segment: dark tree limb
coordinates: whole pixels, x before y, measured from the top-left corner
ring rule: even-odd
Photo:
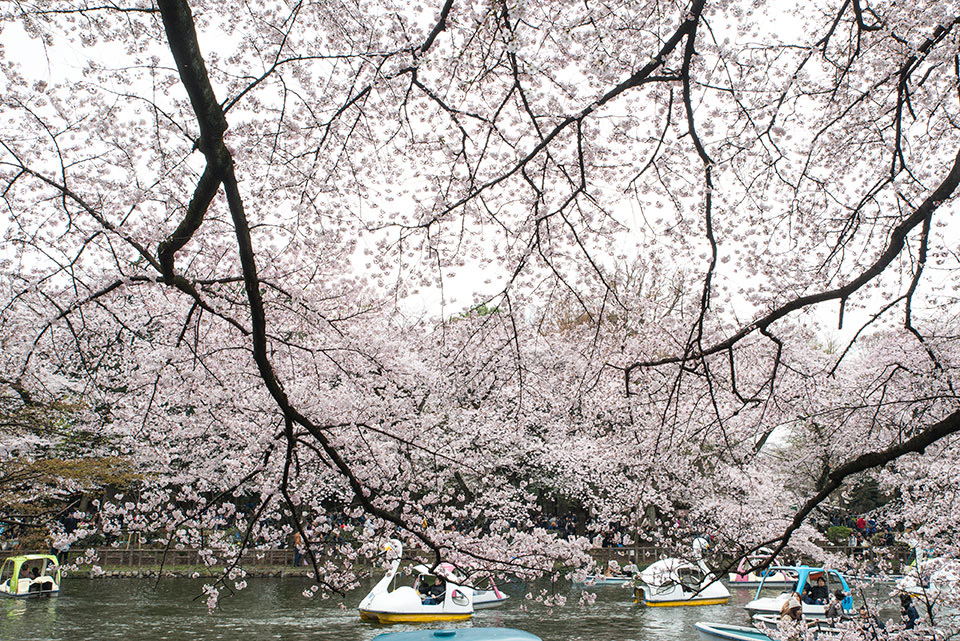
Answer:
[[[905,248],[908,235],[945,202],[953,196],[960,182],[960,150],[958,150],[949,173],[942,181],[912,213],[893,229],[885,247],[875,261],[857,276],[844,285],[817,293],[798,297],[770,311],[728,337],[705,348],[699,356],[708,356],[725,350],[748,336],[797,311],[827,301],[847,298],[881,274]],[[681,355],[646,361],[637,361],[626,366],[624,370],[627,380],[635,369],[654,367],[689,360],[689,356]]]
[[[338,450],[323,433],[323,429],[301,413],[290,401],[276,375],[268,354],[267,321],[250,228],[235,172],[232,156],[224,141],[227,124],[223,111],[213,91],[200,50],[191,10],[185,0],[159,0],[159,6],[170,46],[182,81],[191,101],[201,132],[198,148],[204,153],[210,170],[223,187],[234,226],[238,252],[249,308],[253,357],[264,385],[287,421],[305,428],[318,443],[335,467],[347,481],[355,497],[368,513],[411,532],[433,551],[439,563],[442,548],[420,529],[408,525],[401,516],[377,506],[371,499],[368,491]]]

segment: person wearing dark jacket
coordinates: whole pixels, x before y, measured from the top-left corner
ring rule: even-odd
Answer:
[[[913,603],[911,595],[903,592],[900,596],[901,606],[901,618],[904,624],[905,629],[913,629],[919,619],[919,615]]]
[[[824,577],[818,577],[813,585],[808,584],[804,591],[804,602],[808,604],[817,604],[821,605],[826,604],[829,596],[828,589]]]
[[[434,577],[433,583],[425,588],[423,592],[423,604],[438,604],[443,602],[444,600],[446,588],[440,577]]]

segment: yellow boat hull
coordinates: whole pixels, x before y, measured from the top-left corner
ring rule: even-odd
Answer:
[[[696,606],[715,605],[727,603],[730,597],[721,597],[723,598],[700,599],[665,601],[643,601],[644,605],[652,607]]]
[[[456,621],[469,620],[473,614],[469,613],[463,613],[459,614],[451,613],[397,613],[358,610],[362,619],[376,620],[382,623],[422,623],[442,621]]]

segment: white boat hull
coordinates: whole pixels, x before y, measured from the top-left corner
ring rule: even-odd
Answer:
[[[449,598],[438,604],[425,604],[416,590],[408,586],[401,586],[390,592],[378,594],[364,600],[358,608],[361,618],[375,620],[381,623],[451,621],[465,620],[471,618],[473,611],[473,603],[463,592],[470,589],[454,586],[448,592]],[[459,591],[463,598],[454,598],[454,593]]]
[[[779,614],[783,604],[789,597],[785,595],[781,595],[776,597],[767,597],[753,600],[744,607],[751,615],[764,614]],[[805,618],[825,618],[826,605],[802,603],[802,612]]]
[[[581,584],[589,587],[600,586],[620,586],[632,583],[633,578],[628,576],[611,576],[609,577],[601,575],[587,575]]]
[[[728,573],[728,582],[731,587],[757,587],[762,583],[769,587],[782,587],[791,585],[795,581],[782,571],[767,569],[757,572],[752,569],[772,561],[774,551],[763,546],[739,562],[736,571]]]
[[[765,578],[759,574],[755,573],[740,574],[732,572],[728,574],[728,583],[730,587],[744,587],[757,588],[763,581],[764,587],[785,587],[793,584],[794,581],[781,572],[777,572],[769,575]]]
[[[711,590],[707,588],[699,592],[678,588],[674,590],[662,591],[640,587],[636,588],[635,599],[637,603],[652,607],[666,607],[716,605],[727,603],[730,597],[729,593],[721,584],[716,584],[723,590]]]
[[[504,605],[510,596],[501,592],[492,590],[482,590],[474,592],[473,606],[475,610],[480,609],[488,609],[498,607]]]
[[[694,625],[697,630],[699,638],[704,641],[772,641],[771,637],[753,627],[741,626],[703,622],[699,622]]]

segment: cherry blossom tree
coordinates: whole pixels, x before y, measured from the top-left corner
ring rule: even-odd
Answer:
[[[958,256],[953,223],[960,169],[957,3],[836,0],[766,10],[745,2],[522,3],[446,1],[427,6],[379,0],[349,3],[66,0],[10,3],[0,13],[4,43],[0,172],[4,197],[2,381],[12,392],[78,399],[101,410],[104,454],[122,456],[146,476],[136,496],[102,508],[113,527],[160,529],[170,544],[202,544],[236,581],[238,549],[206,531],[238,525],[243,548],[301,536],[317,582],[341,592],[357,584],[356,557],[376,554],[378,537],[399,530],[410,542],[463,565],[536,574],[558,560],[583,565],[586,540],[561,541],[536,526],[537,495],[545,489],[578,499],[601,520],[638,520],[654,505],[667,514],[681,503],[737,557],[768,544],[818,554],[807,520],[818,506],[864,472],[878,471],[891,486],[907,488],[904,511],[925,503],[924,472],[953,457],[960,416],[955,388]],[[828,314],[847,332],[834,353],[818,348]],[[812,469],[819,480],[809,489],[789,485],[790,467]],[[798,444],[789,461],[776,459],[783,438]],[[949,510],[942,525],[923,520],[933,534],[957,522]]]

